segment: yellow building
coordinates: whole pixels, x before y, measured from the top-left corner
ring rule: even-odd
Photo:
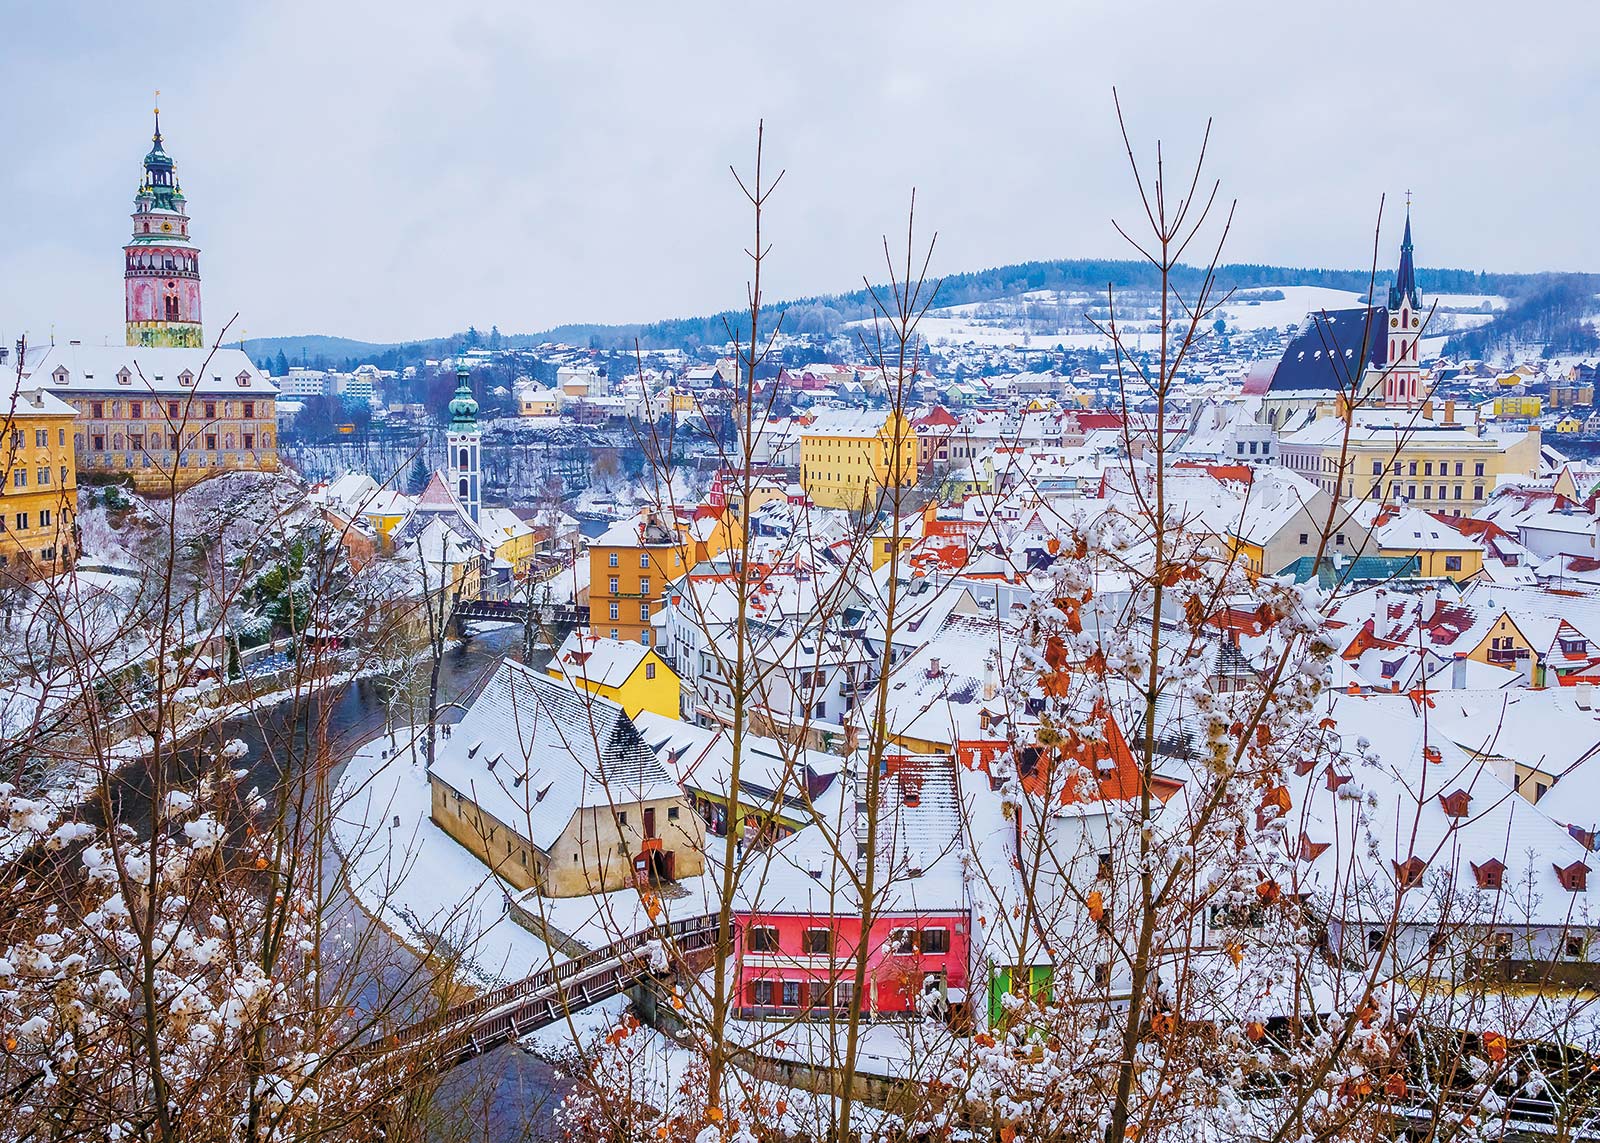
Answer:
[[[1484,550],[1480,545],[1449,525],[1416,508],[1404,508],[1373,528],[1372,535],[1377,551],[1373,553],[1381,557],[1418,559],[1418,576],[1430,578],[1447,578],[1464,583],[1483,569]]]
[[[594,634],[647,645],[654,641],[652,619],[663,603],[669,583],[739,543],[740,527],[730,514],[680,521],[667,514],[647,510],[615,524],[590,543],[589,627]]]
[[[1543,414],[1543,399],[1537,395],[1503,395],[1495,397],[1489,404],[1490,411],[1496,418],[1536,418]]]
[[[914,484],[917,477],[917,435],[909,420],[892,412],[827,410],[800,431],[800,459],[801,483],[812,502],[820,507],[856,509],[875,506],[880,492]]]
[[[680,718],[680,679],[668,664],[651,648],[637,642],[624,642],[573,631],[556,653],[546,671],[554,678],[564,680],[575,688],[614,702],[632,719],[644,711],[673,719]]]
[[[518,389],[518,412],[521,417],[545,417],[558,415],[560,396],[554,389],[534,388]]]
[[[1319,417],[1304,429],[1281,438],[1280,464],[1332,494],[1384,503],[1406,503],[1426,510],[1466,516],[1484,505],[1501,476],[1535,477],[1539,471],[1540,430],[1490,432],[1455,420],[1453,403],[1447,402],[1442,412],[1436,408],[1390,413],[1358,412],[1349,429],[1348,452],[1340,453],[1345,444],[1345,421],[1339,416]]]
[[[74,556],[71,537],[76,505],[76,467],[73,448],[74,408],[41,389],[15,391],[5,400],[0,448],[4,449],[4,466],[0,473],[0,568],[28,575],[47,574],[70,567]]]
[[[88,346],[73,342],[51,347],[24,368],[27,378],[75,408],[74,451],[79,473],[129,477],[138,490],[152,492],[187,487],[217,472],[239,470],[278,471],[276,388],[240,349],[199,349],[132,346]]]
[[[1559,434],[1575,434],[1581,432],[1584,423],[1578,418],[1569,414],[1560,419],[1554,426],[1554,431]]]

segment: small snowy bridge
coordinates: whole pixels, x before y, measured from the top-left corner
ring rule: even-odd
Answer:
[[[398,1049],[410,1048],[425,1058],[430,1069],[443,1073],[498,1046],[558,1022],[573,1012],[620,993],[659,973],[651,965],[675,957],[680,964],[690,956],[716,947],[718,916],[709,915],[670,922],[623,938],[499,988],[363,1046],[359,1054],[370,1059]]]

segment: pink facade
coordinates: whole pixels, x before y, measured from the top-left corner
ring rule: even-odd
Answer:
[[[137,277],[130,271],[126,279],[126,321],[130,323],[171,322],[201,324],[201,292],[198,278],[174,277]]]
[[[851,1007],[856,952],[861,930],[859,917],[785,913],[739,915],[736,1007],[742,1016],[825,1014],[830,1009],[843,1014]],[[963,909],[910,914],[899,913],[876,917],[870,932],[866,991],[860,999],[861,1010],[868,1015],[902,1015],[918,1011],[920,996],[929,991],[946,1000],[949,990],[968,987],[969,918]]]

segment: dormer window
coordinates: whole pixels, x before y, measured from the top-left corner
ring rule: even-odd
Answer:
[[[1586,879],[1588,871],[1588,866],[1582,862],[1575,862],[1566,867],[1554,866],[1559,881],[1562,887],[1570,892],[1581,892],[1586,891]]]
[[[1471,797],[1467,791],[1458,789],[1448,794],[1440,795],[1439,799],[1446,815],[1453,819],[1461,819],[1468,815]]]
[[[1404,891],[1415,887],[1421,884],[1422,876],[1427,867],[1427,862],[1418,856],[1413,855],[1404,862],[1394,862],[1395,877],[1398,886]]]
[[[52,375],[54,382],[58,384],[68,384],[70,377],[69,371],[63,366],[56,369]]]
[[[179,374],[178,378],[180,385],[187,387],[194,385],[194,376],[192,372],[186,369]]]
[[[1481,889],[1499,891],[1502,887],[1502,882],[1505,865],[1497,859],[1492,858],[1482,864],[1470,863],[1477,887]]]
[[[248,387],[250,383],[250,377],[249,373],[245,371],[241,371],[236,378],[236,384],[242,388]]]
[[[130,385],[132,380],[132,374],[125,366],[117,372],[116,377],[118,384],[123,385]]]

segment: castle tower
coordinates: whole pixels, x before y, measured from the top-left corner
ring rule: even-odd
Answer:
[[[185,202],[172,160],[163,150],[157,107],[152,150],[144,157],[144,174],[135,199],[132,239],[125,247],[125,297],[126,343],[130,345],[203,348],[198,250],[190,241]]]
[[[480,451],[481,433],[477,421],[478,404],[471,392],[469,369],[462,365],[457,371],[458,387],[449,404],[451,418],[447,431],[447,461],[445,474],[450,486],[473,521],[479,522],[481,503]]]
[[[1413,408],[1420,404],[1423,397],[1419,353],[1421,318],[1420,296],[1415,280],[1410,214],[1408,201],[1405,227],[1395,282],[1390,288],[1387,307],[1387,352],[1384,382],[1384,405],[1390,407]]]

